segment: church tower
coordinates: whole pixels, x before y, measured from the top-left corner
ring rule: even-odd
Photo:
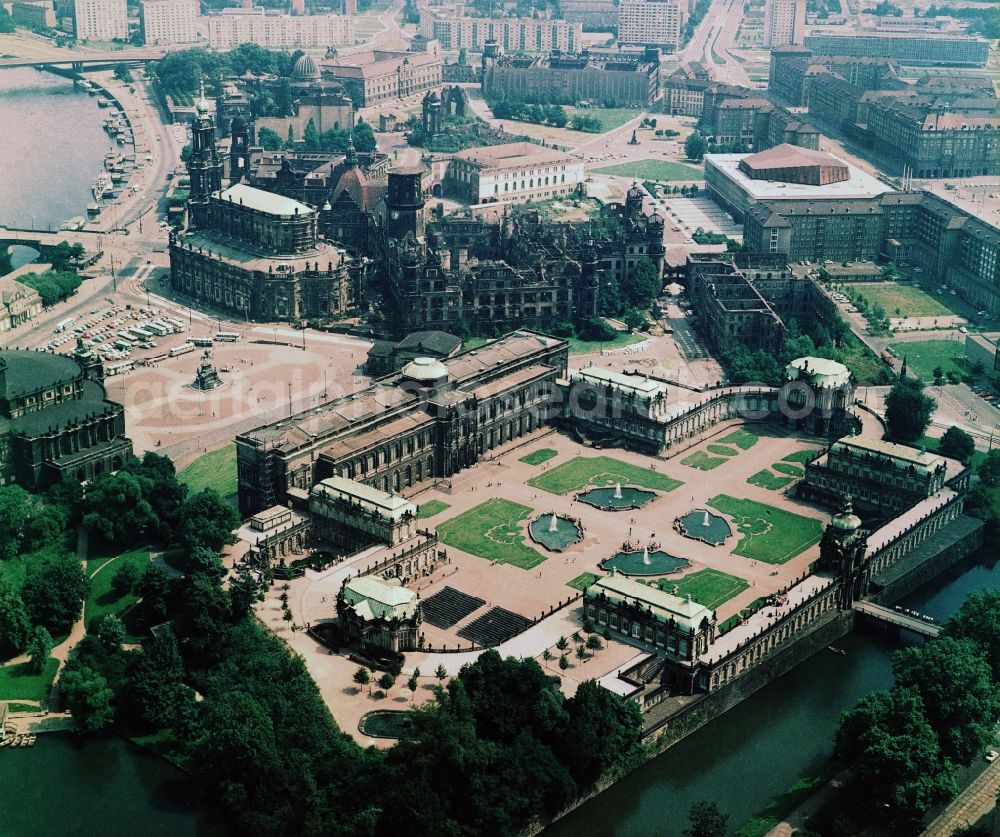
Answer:
[[[188,168],[190,183],[188,206],[188,226],[195,229],[206,227],[207,222],[209,197],[212,193],[220,191],[222,187],[223,162],[216,149],[214,119],[209,112],[208,104],[204,95],[204,87],[202,83],[199,100],[196,106],[196,115],[192,129],[192,153]]]
[[[870,568],[866,561],[867,535],[862,529],[862,520],[854,514],[850,495],[845,495],[839,512],[833,516],[821,540],[818,569],[836,572],[842,582],[837,606],[843,610],[849,609],[854,601],[866,595],[870,578]]]
[[[230,135],[231,139],[230,158],[230,183],[234,184],[246,181],[249,177],[250,153],[249,129],[246,121],[242,116],[238,115],[231,120]]]
[[[424,200],[422,188],[422,169],[418,167],[399,167],[390,170],[388,174],[388,185],[386,197],[386,236],[391,239],[402,239],[411,233],[420,242],[424,237]]]

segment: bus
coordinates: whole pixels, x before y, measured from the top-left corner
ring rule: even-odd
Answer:
[[[110,376],[121,374],[134,369],[134,361],[129,360],[116,364],[112,364],[105,367],[105,375]]]
[[[173,317],[163,317],[164,321],[169,324],[172,324],[179,332],[185,329],[185,325],[180,319]]]
[[[214,340],[217,342],[237,342],[241,336],[236,332],[229,332],[219,331],[215,336]]]
[[[194,351],[195,345],[191,343],[186,343],[169,349],[168,354],[170,357],[174,357]]]
[[[73,325],[76,321],[76,317],[69,317],[64,319],[57,324],[54,329],[55,333],[60,333],[65,331],[69,327]]]
[[[154,332],[143,326],[132,326],[129,330],[134,334],[135,334],[142,339],[147,340],[156,336]]]
[[[146,324],[144,328],[149,331],[153,331],[157,335],[162,337],[172,332],[172,329],[157,321],[153,321]]]
[[[132,343],[128,341],[123,338],[118,338],[112,346],[120,351],[125,352],[129,351],[132,347]]]
[[[197,347],[211,347],[213,342],[210,338],[192,338],[191,341],[192,344]]]

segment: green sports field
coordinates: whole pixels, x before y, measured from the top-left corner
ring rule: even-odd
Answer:
[[[708,501],[708,505],[733,519],[739,531],[743,536],[733,550],[734,554],[774,564],[785,563],[819,541],[822,536],[822,524],[817,520],[782,510],[748,499],[738,499],[721,493]]]
[[[545,473],[531,479],[526,483],[550,493],[562,495],[591,486],[601,487],[618,483],[643,487],[648,489],[669,492],[680,486],[682,482],[657,472],[605,456],[591,457],[575,457]]]
[[[526,523],[533,511],[530,507],[502,499],[491,499],[440,525],[436,531],[441,542],[466,552],[486,559],[515,565],[523,569],[532,569],[547,558],[525,544],[522,522]]]
[[[683,597],[690,595],[693,600],[714,611],[720,606],[749,587],[748,583],[743,579],[711,568],[706,568],[686,576],[679,580],[660,579],[659,585],[662,590]]]

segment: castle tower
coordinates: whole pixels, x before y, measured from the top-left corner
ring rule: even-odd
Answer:
[[[250,154],[249,147],[249,130],[246,120],[238,115],[232,119],[230,130],[231,141],[230,160],[230,184],[240,183],[249,177]]]
[[[575,306],[577,318],[581,320],[596,317],[599,309],[599,280],[598,255],[593,239],[588,238],[584,245],[580,258],[581,270],[577,290],[578,298]]]
[[[625,206],[627,219],[634,219],[642,214],[643,198],[643,192],[635,182],[627,192]]]
[[[664,232],[665,226],[663,217],[655,213],[648,219],[647,230],[647,254],[656,267],[658,276],[662,276],[665,259]]]
[[[821,541],[818,569],[836,572],[842,582],[838,603],[839,609],[849,609],[854,601],[866,595],[870,578],[870,569],[865,560],[867,547],[867,535],[862,529],[862,520],[854,514],[850,495],[845,495],[839,512],[831,518]]]
[[[424,200],[421,182],[423,171],[420,167],[399,167],[389,170],[386,200],[387,217],[386,222],[386,235],[392,239],[403,239],[409,232],[420,242],[424,234]]]
[[[424,97],[422,101],[422,130],[426,136],[434,136],[440,133],[442,104],[440,97],[433,91],[429,91]]]
[[[81,337],[78,336],[74,353],[74,358],[79,365],[85,378],[99,382],[103,382],[104,378],[104,371],[102,357],[85,346]]]
[[[209,112],[208,104],[204,95],[204,87],[202,83],[199,100],[196,106],[196,116],[192,129],[192,155],[188,167],[190,182],[188,205],[188,218],[189,228],[203,228],[207,223],[209,195],[222,189],[223,162],[216,149],[214,119]]]

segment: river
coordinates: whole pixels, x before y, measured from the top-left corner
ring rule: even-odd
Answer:
[[[715,800],[730,817],[730,826],[737,829],[766,805],[771,798],[789,789],[798,779],[820,765],[829,756],[841,711],[852,708],[863,695],[892,685],[889,655],[900,643],[873,633],[855,631],[837,644],[847,652],[845,657],[822,651],[670,749],[549,828],[545,837],[570,837],[614,835],[618,837],[680,837],[687,825],[687,812],[693,801]],[[956,611],[971,591],[1000,586],[1000,555],[981,552],[903,600],[902,605],[943,620]]]
[[[70,79],[29,68],[0,69],[0,123],[3,127],[3,141],[0,159],[4,164],[4,175],[0,180],[0,225],[56,230],[71,217],[86,216],[86,208],[93,200],[92,183],[103,168],[104,155],[114,144],[103,129],[102,122],[111,109],[100,109],[95,98],[73,85]]]

